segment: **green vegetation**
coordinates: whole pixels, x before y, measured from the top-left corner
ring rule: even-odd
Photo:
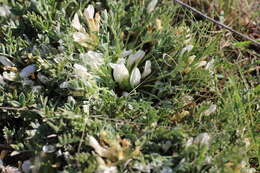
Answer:
[[[6,0],[0,4],[0,151],[0,172],[8,171],[39,172],[55,172],[114,173],[118,172],[163,173],[211,172],[222,173],[248,173],[260,171],[260,71],[259,49],[246,41],[236,40],[231,33],[197,16],[170,0],[153,1],[147,0],[92,1],[68,0]],[[215,5],[207,11],[208,4],[204,4],[199,0],[194,0],[192,4],[211,16],[229,23],[232,18],[231,10],[239,5],[234,1],[211,1]],[[232,25],[248,35],[257,37],[257,32],[248,27],[242,26],[241,21],[234,20]],[[248,23],[256,21],[260,14],[250,11]],[[226,8],[225,2],[229,2],[230,8]],[[225,15],[220,16],[222,7]],[[255,1],[246,1],[252,5]]]

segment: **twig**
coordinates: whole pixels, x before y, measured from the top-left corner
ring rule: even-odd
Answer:
[[[209,17],[201,12],[192,7],[185,3],[179,0],[174,0],[174,1],[182,6],[186,7],[187,8],[195,13],[199,14],[199,15],[208,20],[214,23],[215,24],[220,26],[238,35],[245,40],[248,40],[254,43],[256,45],[254,46],[260,47],[260,43],[258,41],[253,39],[248,36],[241,33],[222,23],[213,19],[214,18]]]

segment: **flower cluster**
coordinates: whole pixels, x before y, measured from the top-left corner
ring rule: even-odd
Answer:
[[[125,51],[120,55],[120,59],[115,64],[111,63],[110,64],[110,65],[113,70],[113,75],[114,79],[119,85],[122,89],[134,88],[140,84],[141,80],[148,76],[151,72],[151,61],[147,60],[145,63],[144,69],[142,75],[138,67],[139,64],[145,55],[145,52],[142,50],[138,50],[138,51],[134,53],[130,50],[127,51]],[[127,60],[124,58],[128,56]]]
[[[79,17],[77,13],[75,14],[73,19],[72,22],[72,27],[76,29],[78,31],[73,33],[73,40],[81,45],[82,46],[91,49],[98,45],[98,38],[96,34],[99,32],[100,24],[101,17],[100,17],[99,13],[95,13],[94,7],[91,5],[90,5],[84,10],[83,17],[84,15],[84,19],[88,27],[89,31],[87,32],[83,26],[80,23]]]
[[[95,151],[96,155],[97,153],[97,158],[96,158],[99,165],[96,171],[97,172],[111,172],[116,173],[117,171],[117,166],[116,168],[117,163],[121,162],[125,162],[130,159],[140,154],[140,147],[135,147],[135,149],[132,149],[130,141],[126,139],[122,139],[119,135],[115,136],[103,130],[100,134],[100,144],[96,139],[96,138],[92,136],[88,136],[89,144]]]

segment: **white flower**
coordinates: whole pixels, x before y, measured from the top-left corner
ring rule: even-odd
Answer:
[[[142,50],[138,50],[135,54],[131,54],[129,57],[127,61],[127,67],[130,68],[131,68],[134,63],[138,64],[143,57],[145,56],[145,52]]]
[[[74,16],[74,17],[71,24],[72,26],[73,27],[77,30],[81,32],[85,32],[85,30],[81,24],[80,23],[79,18],[77,12]]]
[[[148,76],[151,72],[151,61],[149,60],[148,59],[145,63],[145,65],[144,70],[142,74],[142,78],[144,78]]]
[[[113,64],[111,63],[110,65],[113,69],[113,76],[116,82],[117,82],[121,85],[124,85],[122,84],[126,81],[128,81],[129,77],[129,72],[125,65],[123,64],[125,63]]]
[[[29,65],[22,69],[20,73],[20,77],[25,78],[26,78],[30,75],[36,71],[36,65],[34,64],[30,65]]]
[[[90,50],[91,51],[86,52],[88,53],[80,54],[80,58],[82,59],[83,63],[84,63],[89,66],[92,70],[98,70],[101,65],[104,64],[104,60],[103,55],[104,54],[100,53]]]
[[[95,11],[93,5],[88,5],[88,6],[84,11],[84,16],[88,19],[93,19],[94,17]]]
[[[156,5],[157,5],[158,1],[159,0],[151,0],[147,7],[147,12],[150,13],[154,10]]]
[[[68,96],[67,101],[68,103],[72,104],[76,104],[76,100],[71,96]]]
[[[11,81],[14,81],[16,77],[16,73],[14,72],[9,72],[9,73],[5,71],[4,73],[3,71],[3,79]]]
[[[1,63],[5,66],[15,66],[15,64],[6,57],[4,56],[0,56],[0,63]]]
[[[96,171],[94,172],[97,173],[117,173],[118,171],[116,166],[110,166],[106,165],[104,161],[101,157],[97,157],[96,160],[97,158],[98,167]]]
[[[83,46],[87,45],[86,42],[90,40],[90,38],[88,34],[86,33],[79,32],[75,32],[74,34],[73,32],[73,39],[76,43],[77,42]]]
[[[132,72],[130,78],[130,84],[132,88],[136,87],[140,82],[141,78],[141,74],[139,69],[136,67],[132,70]]]
[[[108,154],[108,150],[107,150],[101,146],[100,145],[96,139],[92,136],[90,136],[88,137],[89,141],[89,145],[93,148],[94,148],[95,152],[100,156],[102,157],[106,157]]]
[[[30,160],[25,160],[22,165],[22,171],[25,173],[30,173],[32,169],[31,168],[32,165]]]
[[[0,7],[0,16],[5,17],[11,14],[10,10],[11,8],[9,6],[5,5],[1,6]]]
[[[99,30],[101,17],[100,16],[97,12],[95,15],[95,10],[93,6],[91,5],[89,5],[84,11],[84,15],[88,24],[89,30],[94,32],[98,32]]]
[[[205,145],[209,145],[210,137],[208,133],[200,133],[194,140],[193,142],[194,144]]]
[[[188,45],[182,49],[180,55],[180,56],[184,56],[182,55],[186,52],[190,52],[193,48],[193,45]]]
[[[47,153],[51,153],[55,152],[56,149],[55,146],[51,145],[44,145],[42,149],[43,151],[43,152]]]

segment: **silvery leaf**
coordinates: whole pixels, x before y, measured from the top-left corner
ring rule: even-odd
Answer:
[[[6,57],[4,56],[0,56],[0,62],[5,66],[15,66],[15,64]]]

